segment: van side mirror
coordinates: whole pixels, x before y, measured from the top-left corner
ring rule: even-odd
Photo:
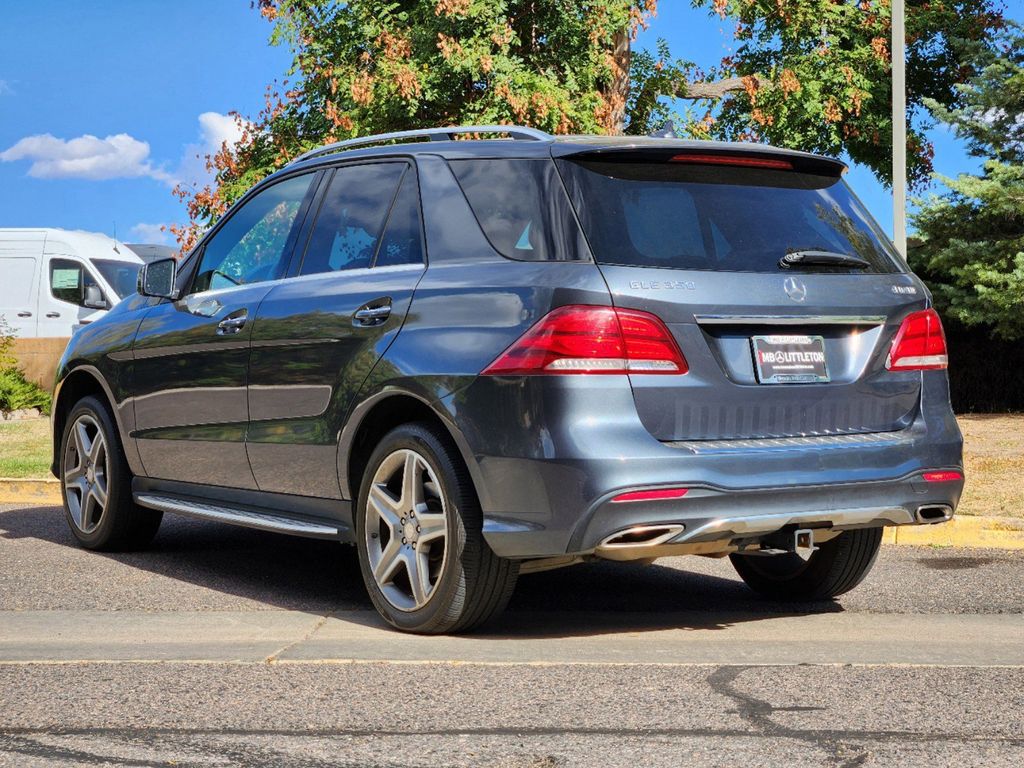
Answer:
[[[98,285],[92,284],[84,286],[84,293],[82,303],[84,307],[92,309],[109,309],[108,303],[103,296],[102,291]]]
[[[138,281],[138,291],[140,295],[161,298],[177,299],[177,293],[175,289],[177,260],[173,258],[168,258],[149,262],[140,269]]]

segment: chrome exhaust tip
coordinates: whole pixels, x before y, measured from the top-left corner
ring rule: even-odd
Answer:
[[[928,504],[917,507],[916,514],[916,518],[919,523],[924,524],[932,524],[944,522],[950,520],[953,516],[953,510],[951,506],[943,504]]]
[[[681,524],[661,524],[653,525],[634,526],[615,533],[607,537],[598,545],[598,549],[657,546],[670,540],[685,530],[685,526]]]

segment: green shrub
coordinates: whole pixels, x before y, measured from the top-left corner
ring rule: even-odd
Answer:
[[[21,371],[13,367],[0,370],[0,411],[6,413],[17,410],[36,408],[45,414],[50,413],[51,399],[49,394],[33,382],[27,381]]]
[[[51,411],[51,395],[33,382],[27,381],[18,366],[13,351],[13,336],[5,319],[0,315],[0,412],[7,413],[17,410],[36,408],[46,415]]]

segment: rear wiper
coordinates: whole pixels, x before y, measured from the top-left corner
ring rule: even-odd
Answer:
[[[778,262],[779,268],[786,269],[797,267],[823,266],[830,267],[847,267],[865,269],[871,267],[871,263],[859,257],[844,253],[816,250],[800,250],[787,253]]]

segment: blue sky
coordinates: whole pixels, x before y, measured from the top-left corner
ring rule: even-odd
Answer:
[[[245,0],[109,0],[89,6],[87,13],[76,0],[53,0],[43,3],[14,2],[4,9],[4,42],[0,49],[0,226],[55,226],[113,233],[128,241],[160,242],[159,225],[184,221],[184,208],[170,193],[175,180],[196,178],[203,171],[195,156],[217,145],[234,130],[225,113],[255,114],[262,105],[265,85],[282,76],[290,62],[289,51],[267,45],[270,27]],[[675,54],[705,66],[717,63],[732,45],[730,26],[681,0],[662,0],[658,15],[637,42],[644,47],[665,36]],[[866,169],[853,168],[848,178],[885,228],[891,230],[891,198]],[[978,167],[946,130],[935,130],[936,170],[949,176]],[[1024,0],[1009,0],[1009,16],[1024,19]]]

